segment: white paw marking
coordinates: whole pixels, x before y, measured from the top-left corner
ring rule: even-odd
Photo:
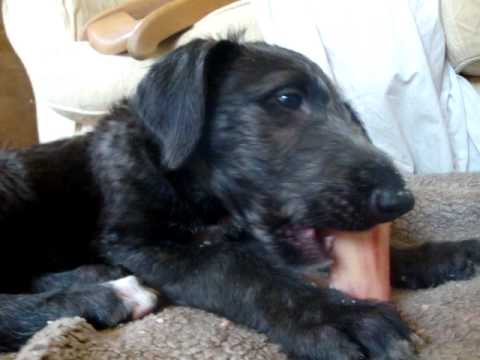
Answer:
[[[134,320],[139,319],[147,315],[153,311],[157,304],[158,299],[156,293],[151,289],[141,285],[135,276],[128,276],[120,279],[108,282],[106,284],[112,287],[116,293],[123,301],[126,307],[131,311],[132,317]]]

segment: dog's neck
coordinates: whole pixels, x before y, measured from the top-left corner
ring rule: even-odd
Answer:
[[[204,181],[201,182],[202,174],[197,171],[197,167],[188,166],[176,171],[173,171],[166,174],[166,178],[174,188],[177,196],[178,204],[178,209],[187,213],[189,217],[193,219],[199,225],[203,224],[207,226],[219,224],[223,220],[229,216],[229,215],[219,199],[207,191],[207,186],[204,185]]]

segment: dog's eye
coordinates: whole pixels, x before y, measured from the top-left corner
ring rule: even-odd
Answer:
[[[291,110],[298,110],[301,106],[303,103],[303,96],[298,92],[291,90],[287,90],[289,91],[284,91],[277,94],[276,99],[279,104]]]

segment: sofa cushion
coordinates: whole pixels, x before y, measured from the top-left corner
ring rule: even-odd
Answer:
[[[480,76],[480,1],[476,0],[441,0],[442,20],[446,36],[448,53],[448,57],[451,63],[457,72],[469,75]]]

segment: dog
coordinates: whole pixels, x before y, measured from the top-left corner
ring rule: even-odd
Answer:
[[[143,316],[162,304],[171,303],[204,309],[266,334],[294,359],[414,359],[409,330],[391,305],[367,300],[355,300],[338,290],[311,285],[299,274],[322,266],[326,240],[318,236],[322,229],[363,230],[394,219],[412,209],[415,200],[391,160],[371,143],[361,121],[317,65],[298,53],[263,43],[243,43],[232,40],[197,39],[171,52],[153,65],[132,96],[116,105],[90,134],[40,145],[24,150],[0,152],[0,229],[1,235],[0,274],[0,351],[14,351],[49,321],[65,316],[82,316],[99,329]],[[430,287],[448,280],[472,277],[479,262],[479,241],[472,240],[462,243],[448,243],[392,252],[393,284],[404,287]]]

